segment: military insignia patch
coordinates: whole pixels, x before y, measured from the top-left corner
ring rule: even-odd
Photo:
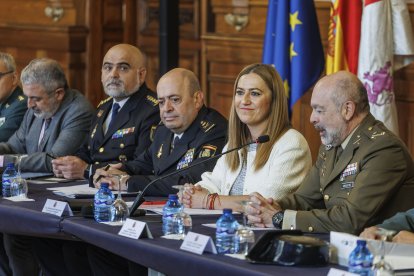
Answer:
[[[97,114],[98,119],[99,118],[103,115],[104,111],[105,110],[99,110]]]
[[[358,162],[354,162],[356,163],[349,164],[341,174],[340,177],[340,181],[343,181],[345,178],[346,177],[350,175],[355,175],[357,173],[358,169]]]
[[[105,103],[113,99],[111,98],[113,97],[108,97],[110,98],[107,98],[103,100],[98,104],[97,108],[98,108]]]
[[[19,102],[20,101],[26,100],[25,99],[23,96],[19,95],[18,98]]]
[[[207,145],[203,146],[199,154],[198,158],[208,158],[214,156],[216,152],[217,148],[216,146],[210,145]]]
[[[158,100],[155,98],[149,95],[147,95],[146,98],[153,106],[157,106],[158,104]]]
[[[129,128],[121,129],[116,131],[112,136],[112,140],[113,139],[121,138],[128,134],[134,133],[135,129],[135,127],[131,127]]]
[[[162,154],[162,151],[163,145],[162,143],[157,153],[157,157],[158,159],[161,158]]]
[[[193,148],[188,150],[178,163],[177,166],[177,170],[187,167],[192,162],[194,158],[195,148]]]
[[[202,121],[201,120],[200,125],[202,129],[205,133],[212,129],[215,125],[216,124],[206,121]]]
[[[150,141],[153,142],[154,138],[154,134],[157,127],[158,126],[154,125],[152,127],[151,125],[150,134]]]
[[[97,124],[96,124],[92,132],[91,137],[92,138],[93,138],[96,132],[97,128]]]

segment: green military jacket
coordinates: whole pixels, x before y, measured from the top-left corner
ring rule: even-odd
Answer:
[[[5,102],[0,104],[0,142],[6,142],[13,133],[19,128],[22,121],[25,113],[27,109],[27,99],[24,95],[20,87],[16,87],[16,88],[8,98]]]
[[[278,202],[283,209],[298,210],[296,217],[296,227],[302,231],[319,232],[339,231],[357,234],[366,227],[377,224],[399,211],[403,211],[414,207],[414,201],[411,197],[414,193],[414,166],[412,158],[403,142],[384,126],[382,122],[376,120],[372,115],[368,115],[353,134],[348,144],[335,165],[335,149],[321,145],[317,160],[304,182],[295,193],[283,199]]]

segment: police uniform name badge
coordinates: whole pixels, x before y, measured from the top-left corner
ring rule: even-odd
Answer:
[[[112,136],[112,139],[122,138],[123,136],[134,132],[135,131],[135,127],[131,127],[129,128],[121,129],[116,131]]]
[[[180,169],[187,167],[193,160],[194,156],[195,149],[193,148],[186,152],[184,156],[179,162],[177,166],[177,170]]]
[[[354,162],[356,163],[349,164],[341,174],[340,177],[340,181],[343,181],[347,176],[354,175],[357,173],[358,169],[358,162]]]

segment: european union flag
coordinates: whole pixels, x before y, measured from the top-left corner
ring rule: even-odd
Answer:
[[[263,54],[263,63],[274,65],[284,82],[285,89],[288,96],[290,115],[294,105],[302,96],[318,79],[323,71],[325,62],[314,4],[314,0],[269,0]]]

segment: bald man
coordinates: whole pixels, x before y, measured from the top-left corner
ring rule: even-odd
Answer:
[[[53,170],[56,176],[72,179],[90,178],[95,167],[101,167],[109,163],[122,162],[133,159],[150,147],[153,131],[160,121],[158,103],[155,93],[146,86],[145,81],[147,71],[145,65],[145,57],[139,49],[129,44],[119,44],[109,49],[103,60],[101,72],[101,80],[105,93],[110,97],[99,103],[88,138],[76,156],[66,156],[53,160]]]
[[[402,211],[414,207],[414,202],[411,198],[414,190],[414,166],[412,158],[403,142],[370,114],[367,93],[363,85],[357,77],[350,73],[342,71],[322,78],[315,86],[311,100],[312,112],[310,120],[320,135],[322,144],[319,150],[317,161],[304,181],[295,193],[276,202],[255,193],[250,198],[257,203],[256,208],[251,208],[249,214],[250,221],[262,226],[286,229],[298,229],[308,232],[321,232],[338,231],[359,234],[365,227],[377,224],[398,211]]]

